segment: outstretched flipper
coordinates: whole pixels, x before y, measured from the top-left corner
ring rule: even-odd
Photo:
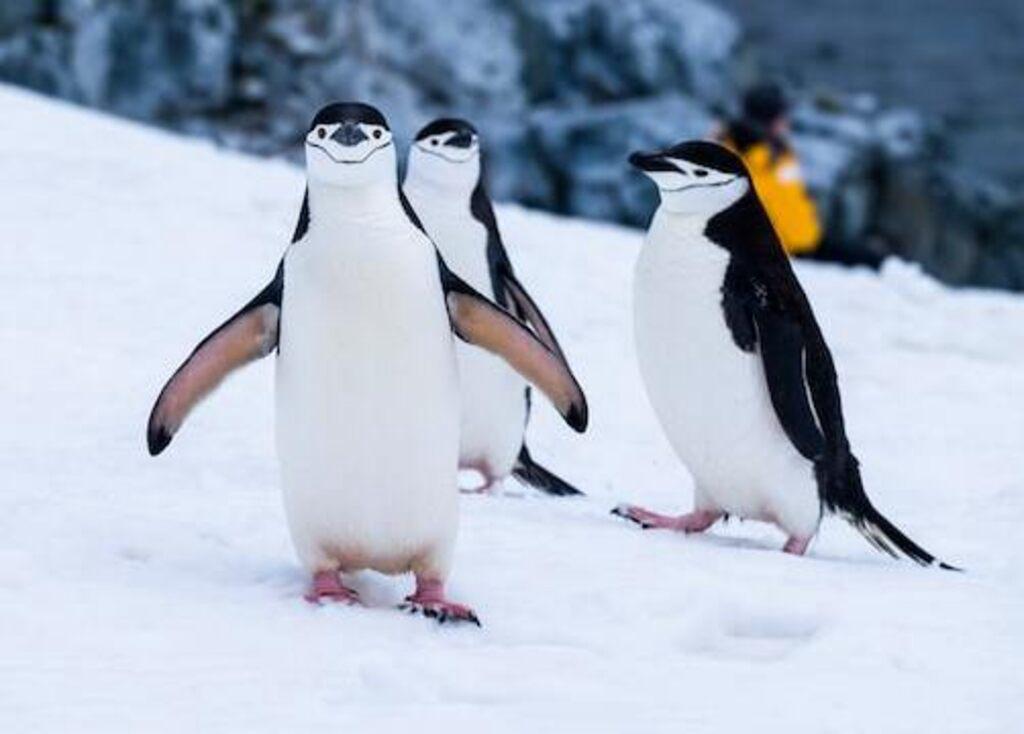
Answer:
[[[494,298],[498,304],[510,310],[522,321],[530,326],[542,343],[565,362],[565,356],[553,332],[538,306],[515,275],[513,267],[503,244],[489,196],[484,183],[485,177],[482,173],[471,197],[471,214],[485,227],[487,234],[487,254]]]
[[[501,357],[523,377],[538,387],[551,401],[570,427],[581,433],[587,428],[588,410],[585,395],[566,362],[547,347],[530,331],[505,310],[488,300],[448,269],[443,260],[438,256],[441,278],[450,319],[456,335],[465,341],[480,347]]]
[[[278,267],[274,279],[254,298],[234,315],[204,339],[177,370],[163,388],[150,413],[147,435],[149,453],[154,456],[163,451],[193,408],[217,387],[228,374],[242,366],[267,355],[277,347],[283,282],[283,262]]]
[[[551,328],[539,308],[525,289],[512,272],[510,267],[502,273],[501,283],[517,316],[530,326],[540,341],[551,351],[565,362],[565,356]]]
[[[582,491],[571,485],[541,465],[535,462],[524,443],[512,471],[513,475],[526,484],[546,493],[557,496],[584,495]]]

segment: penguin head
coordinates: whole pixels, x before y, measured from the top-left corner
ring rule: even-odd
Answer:
[[[411,178],[447,188],[460,188],[472,190],[480,177],[480,141],[476,128],[466,120],[451,118],[441,118],[433,121],[419,131],[410,150],[407,175]]]
[[[681,143],[661,151],[649,153],[635,152],[629,158],[629,162],[654,181],[659,190],[663,208],[678,214],[711,216],[729,207],[743,197],[751,188],[749,173],[739,157],[720,144],[703,141],[691,141]]]
[[[375,108],[367,104],[343,102],[331,104],[322,108],[313,119],[305,138],[305,148],[307,175],[311,182],[337,186],[359,186],[394,180],[396,161],[391,131],[384,116]]]

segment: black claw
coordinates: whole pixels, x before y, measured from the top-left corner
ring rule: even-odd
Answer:
[[[644,530],[651,529],[653,525],[639,519],[638,519],[622,508],[617,506],[611,510],[610,514],[626,519],[628,521],[638,525]]]
[[[412,615],[420,614],[427,618],[436,620],[438,624],[466,622],[470,622],[481,628],[482,625],[475,613],[471,612],[464,616],[459,616],[450,613],[445,609],[440,610],[425,606],[415,602],[406,601],[399,605],[398,609]]]

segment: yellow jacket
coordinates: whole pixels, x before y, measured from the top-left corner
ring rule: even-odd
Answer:
[[[797,160],[793,152],[788,150],[775,156],[768,143],[756,143],[742,153],[737,150],[732,141],[727,138],[722,143],[742,157],[751,175],[755,190],[766,210],[787,253],[791,255],[800,255],[813,253],[819,248],[822,234],[816,208],[804,185]]]

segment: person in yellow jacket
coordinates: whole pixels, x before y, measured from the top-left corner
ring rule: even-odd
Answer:
[[[744,96],[742,117],[727,123],[716,135],[720,142],[738,154],[745,162],[758,195],[774,225],[784,248],[791,255],[811,255],[819,250],[822,238],[822,229],[816,208],[805,187],[796,155],[787,141],[789,129],[788,104],[780,88],[772,83],[751,88]]]

